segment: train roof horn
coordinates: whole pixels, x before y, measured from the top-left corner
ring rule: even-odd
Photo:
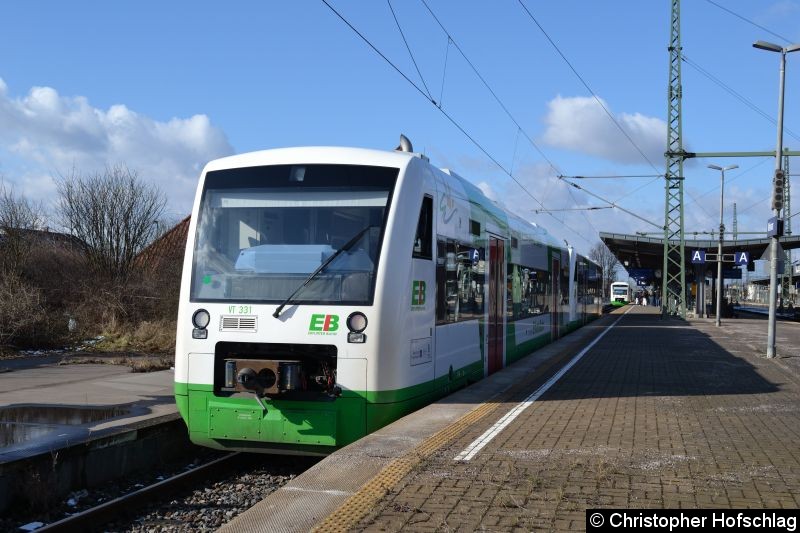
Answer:
[[[396,151],[409,152],[413,152],[412,143],[405,135],[401,134],[400,137],[400,144],[395,149]]]

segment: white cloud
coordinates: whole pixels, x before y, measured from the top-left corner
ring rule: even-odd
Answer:
[[[482,192],[486,197],[493,201],[497,201],[497,195],[490,184],[485,181],[482,181],[476,185]]]
[[[646,160],[613,122],[598,101],[589,97],[574,97],[564,98],[559,95],[548,103],[548,112],[545,118],[547,128],[543,136],[544,141],[552,146],[571,150],[627,164],[647,164]],[[614,117],[616,121],[652,163],[658,166],[662,164],[666,141],[667,126],[663,120],[638,113],[631,114],[622,113]],[[610,111],[609,105],[603,101],[603,106]]]
[[[233,150],[223,131],[212,125],[208,117],[201,114],[186,118],[173,118],[164,122],[139,114],[123,105],[115,105],[106,110],[93,107],[86,98],[62,96],[51,87],[34,87],[23,98],[11,98],[4,80],[0,79],[0,154],[4,154],[3,175],[23,192],[30,195],[33,190],[41,200],[42,193],[52,196],[55,190],[49,177],[69,173],[74,169],[80,173],[90,173],[101,170],[106,166],[120,163],[137,172],[142,179],[155,183],[167,194],[170,211],[186,214],[190,208],[198,175],[204,164],[211,159],[231,154]]]

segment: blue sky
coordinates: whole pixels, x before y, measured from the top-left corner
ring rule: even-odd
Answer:
[[[504,169],[498,167],[422,95],[385,62],[320,1],[219,3],[215,2],[173,2],[100,3],[77,1],[3,2],[0,15],[0,175],[19,192],[49,204],[55,196],[53,177],[75,171],[88,173],[122,162],[167,192],[172,217],[188,214],[197,176],[207,160],[230,154],[283,146],[332,145],[393,149],[401,131],[438,166],[453,168],[498,201],[584,251],[597,241],[597,231],[634,232],[656,229],[617,210],[543,213],[531,194],[551,209],[604,204],[560,183],[554,175],[646,175],[664,173],[670,1],[642,0],[539,2],[524,0],[525,5],[594,94],[588,90],[516,0],[426,2],[519,124],[520,130],[479,80],[420,0],[392,0],[395,12],[430,94]],[[691,64],[683,63],[683,132],[687,151],[774,150],[776,126],[699,72],[704,69],[772,118],[776,117],[779,55],[751,48],[754,41],[800,42],[800,0],[761,1],[715,0],[763,30],[705,0],[682,1],[682,46]],[[705,168],[708,163],[741,167],[726,174],[725,207],[727,225],[736,201],[740,231],[761,231],[766,226],[772,159],[691,160],[686,166],[687,231],[715,230],[719,216],[719,173]],[[418,86],[423,86],[387,2],[330,0],[331,4]],[[659,225],[663,224],[663,180],[650,178],[583,180],[581,185]],[[787,57],[785,127],[787,148],[800,147],[800,52]],[[620,134],[617,123],[635,140],[636,148]],[[504,171],[510,171],[528,190],[524,192]],[[595,95],[615,119],[616,125],[598,104]],[[528,135],[546,157],[531,146]]]

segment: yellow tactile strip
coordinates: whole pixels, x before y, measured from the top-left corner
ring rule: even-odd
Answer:
[[[488,403],[484,403],[465,415],[454,423],[441,430],[421,443],[405,455],[394,460],[385,467],[373,478],[312,530],[316,532],[343,532],[347,531],[369,512],[375,505],[383,497],[418,464],[456,437],[471,424],[475,423],[493,411],[501,404],[503,400],[498,400]]]
[[[312,532],[345,532],[354,526],[373,509],[376,504],[416,466],[435,452],[452,441],[471,425],[476,423],[494,411],[501,405],[511,399],[522,390],[527,389],[552,367],[558,364],[574,353],[574,343],[569,343],[541,365],[527,379],[477,407],[419,444],[405,455],[392,461],[333,512],[314,528]]]

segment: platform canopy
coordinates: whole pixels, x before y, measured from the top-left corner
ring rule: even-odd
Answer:
[[[632,278],[639,278],[660,279],[663,266],[663,238],[657,237],[600,232],[600,238],[627,271]],[[723,254],[730,254],[747,251],[751,260],[758,260],[767,249],[771,239],[766,237],[757,239],[740,239],[723,242]],[[685,244],[685,262],[688,275],[693,272],[692,253],[696,250],[701,250],[713,254],[717,253],[718,241],[713,239],[704,239],[692,240],[686,239]],[[800,235],[780,237],[780,244],[784,250],[800,248]]]

